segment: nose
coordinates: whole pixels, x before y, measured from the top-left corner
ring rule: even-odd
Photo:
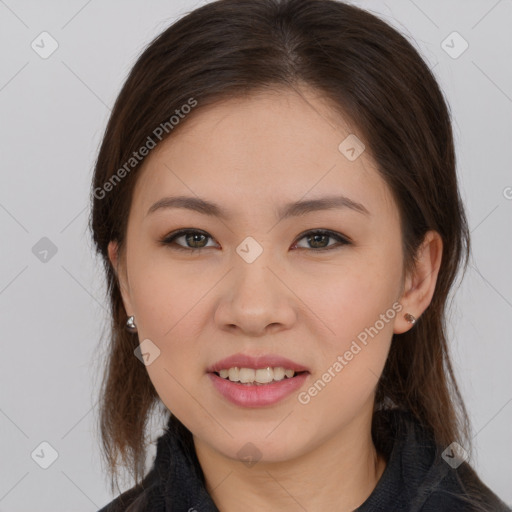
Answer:
[[[297,314],[296,298],[290,286],[286,281],[286,274],[270,259],[266,250],[266,255],[260,257],[252,263],[248,263],[241,258],[235,258],[234,266],[225,279],[220,290],[220,297],[215,314],[215,321],[219,328],[232,331],[238,330],[248,336],[257,337],[288,329],[295,323]]]

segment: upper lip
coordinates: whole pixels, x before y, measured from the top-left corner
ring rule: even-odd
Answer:
[[[268,354],[257,356],[251,356],[247,354],[238,353],[218,361],[206,369],[208,373],[218,372],[223,369],[228,369],[233,367],[259,369],[269,367],[282,367],[286,369],[294,370],[295,372],[308,371],[306,367],[295,362],[289,359],[276,354]]]

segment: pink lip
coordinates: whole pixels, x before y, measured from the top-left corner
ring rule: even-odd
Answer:
[[[242,353],[238,353],[219,361],[207,368],[208,376],[217,390],[229,401],[239,406],[248,407],[259,407],[273,404],[283,399],[294,391],[301,387],[309,375],[308,368],[282,356],[271,354],[256,356],[251,356]],[[280,381],[261,385],[249,385],[230,381],[219,376],[215,372],[233,367],[260,369],[268,367],[281,367],[299,372],[305,372],[290,378],[286,378]]]
[[[282,367],[286,369],[291,369],[296,372],[309,371],[307,368],[289,359],[276,355],[271,354],[259,356],[250,356],[246,354],[239,353],[218,361],[206,369],[208,373],[218,372],[223,369],[228,369],[233,367],[244,368],[262,369],[268,367]]]
[[[267,384],[257,385],[248,385],[230,381],[220,377],[214,373],[208,373],[208,376],[217,390],[228,400],[236,405],[244,407],[260,407],[276,403],[301,387],[310,374],[306,372],[295,376],[291,379],[286,378],[280,381]]]

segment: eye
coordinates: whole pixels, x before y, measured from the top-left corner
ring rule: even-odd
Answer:
[[[199,230],[185,229],[181,229],[159,240],[162,245],[170,246],[174,249],[192,252],[207,248],[207,240],[213,238],[205,232]],[[348,238],[338,233],[328,230],[318,229],[303,233],[298,240],[306,239],[310,247],[298,247],[301,249],[310,249],[317,252],[334,249],[344,245],[352,244]],[[328,240],[333,239],[339,243],[329,245]],[[175,242],[182,238],[185,245]],[[297,247],[297,241],[291,248]]]
[[[174,249],[192,252],[205,248],[206,248],[206,240],[211,237],[203,231],[187,229],[182,229],[167,236],[159,242],[164,245],[170,245]],[[191,244],[191,246],[183,246],[174,242],[179,239],[184,239],[185,244]]]
[[[307,243],[310,244],[313,251],[317,252],[339,248],[340,246],[347,245],[351,243],[348,238],[338,233],[328,230],[321,229],[317,230],[312,230],[301,235],[297,240],[307,239]],[[329,238],[336,240],[339,244],[328,245]],[[296,242],[293,247],[297,246]],[[305,247],[306,249],[311,247]]]

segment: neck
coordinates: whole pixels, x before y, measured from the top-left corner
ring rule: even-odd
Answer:
[[[385,459],[377,453],[371,438],[371,414],[365,414],[306,452],[292,459],[277,462],[259,461],[250,467],[239,461],[225,456],[194,436],[194,441],[197,455],[205,476],[207,489],[218,508],[224,512],[234,512],[241,509],[249,511],[278,510],[285,512],[295,512],[300,509],[307,510],[323,510],[352,511],[363,503],[374,489],[386,466]]]

